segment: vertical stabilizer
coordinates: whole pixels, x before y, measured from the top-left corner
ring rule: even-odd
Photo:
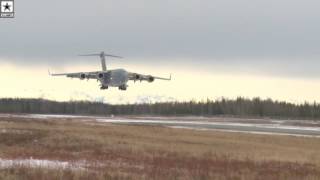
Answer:
[[[82,56],[100,56],[101,61],[102,71],[107,71],[106,62],[105,56],[106,58],[107,56],[110,57],[118,58],[122,58],[123,57],[107,54],[106,55],[103,51],[99,54],[91,54],[79,55]]]
[[[103,52],[102,51],[100,55],[101,61],[102,71],[106,71],[107,70],[105,58],[105,53]]]

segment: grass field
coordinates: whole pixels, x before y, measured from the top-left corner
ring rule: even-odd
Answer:
[[[200,179],[245,180],[264,180],[281,179],[295,180],[306,179],[315,180],[320,179],[320,138],[271,135],[257,135],[241,133],[206,131],[198,131],[182,129],[174,129],[162,127],[115,125],[77,119],[34,119],[1,117],[0,122],[0,156],[1,160],[34,159],[67,162],[76,166],[64,167],[53,167],[26,165],[17,164],[12,166],[6,166],[0,167],[0,179],[21,179],[25,180],[52,179],[135,179],[177,179],[196,180]]]

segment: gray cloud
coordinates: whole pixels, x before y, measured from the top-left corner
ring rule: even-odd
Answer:
[[[27,1],[16,1],[16,19],[0,19],[0,58],[7,58],[14,59],[15,63],[25,63],[36,64],[45,60],[49,63],[53,61],[62,63],[79,53],[94,52],[103,50],[133,58],[150,59],[160,59],[164,62],[177,58],[195,62],[202,67],[214,67],[220,65],[237,69],[249,67],[270,73],[304,76],[320,76],[315,67],[319,65],[316,59],[320,57],[320,39],[318,35],[320,28],[318,21],[320,17],[320,2],[315,0],[255,0],[157,0],[92,0],[88,1],[80,0],[57,1],[29,0]]]

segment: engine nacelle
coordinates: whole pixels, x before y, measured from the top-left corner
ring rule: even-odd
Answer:
[[[140,81],[144,80],[144,77],[138,74],[134,74],[133,77],[134,82],[135,81],[139,81],[140,79]]]
[[[79,78],[82,80],[84,80],[86,78],[86,74],[82,73],[81,73]]]
[[[149,76],[148,79],[149,84],[150,83],[154,81],[156,79],[152,76]]]
[[[138,74],[135,74],[135,80],[140,80],[141,78],[142,77]]]
[[[99,79],[103,79],[104,75],[103,73],[99,73],[98,76]]]

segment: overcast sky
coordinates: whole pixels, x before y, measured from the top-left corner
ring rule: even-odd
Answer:
[[[28,58],[28,63],[33,63],[48,57],[54,58],[71,57],[79,53],[104,50],[123,55],[129,58],[146,59],[155,58],[170,62],[173,58],[201,62],[205,66],[216,63],[225,63],[230,66],[233,61],[245,64],[255,62],[254,65],[259,66],[256,62],[271,61],[276,66],[282,62],[289,64],[293,61],[308,72],[309,67],[313,71],[313,66],[319,65],[318,60],[320,56],[320,26],[319,22],[320,16],[320,1],[312,0],[222,0],[133,0],[70,0],[66,1],[30,0],[16,2],[16,19],[0,19],[0,33],[1,40],[0,57],[14,58],[18,62]],[[299,61],[303,61],[303,66]]]
[[[69,66],[74,63],[83,63],[92,64],[92,61],[80,59],[74,55],[85,53],[90,53],[104,50],[109,53],[125,56],[121,64],[129,64],[155,66],[168,66],[191,69],[195,72],[199,71],[253,74],[284,78],[303,79],[320,79],[320,60],[320,23],[320,1],[314,0],[183,0],[69,0],[28,0],[15,2],[15,19],[0,19],[0,62],[21,67],[28,66]]]

